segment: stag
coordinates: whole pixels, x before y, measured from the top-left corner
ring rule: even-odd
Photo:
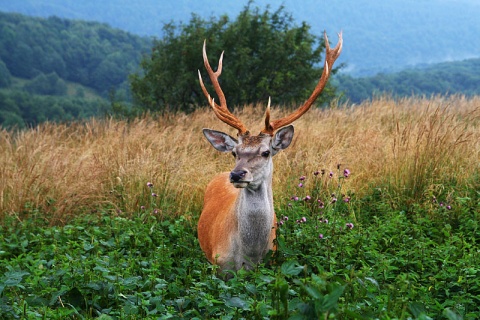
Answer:
[[[258,135],[252,135],[244,124],[228,110],[225,96],[218,81],[222,71],[223,51],[220,57],[216,73],[212,69],[208,60],[205,41],[203,47],[203,56],[204,64],[218,98],[219,105],[209,94],[203,82],[200,70],[198,72],[201,88],[215,114],[221,121],[238,130],[236,138],[219,131],[203,128],[203,133],[212,146],[218,151],[231,153],[235,159],[235,165],[232,171],[219,174],[208,184],[205,192],[203,209],[198,224],[198,237],[201,248],[210,262],[219,266],[221,270],[251,269],[264,258],[269,250],[275,250],[276,224],[272,190],[273,156],[290,145],[295,131],[291,124],[309,110],[326,85],[334,63],[341,53],[343,40],[340,32],[338,44],[332,49],[329,45],[328,38],[325,32],[326,57],[321,77],[311,95],[304,104],[290,114],[278,120],[270,121],[270,98],[265,115],[265,126]]]

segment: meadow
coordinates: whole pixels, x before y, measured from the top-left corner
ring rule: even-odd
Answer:
[[[214,151],[200,132],[203,127],[234,133],[207,108],[188,114],[149,115],[133,120],[105,119],[66,124],[44,124],[26,131],[0,131],[0,318],[89,319],[179,319],[184,318],[211,319],[478,319],[480,309],[480,97],[438,97],[428,98],[378,99],[358,105],[332,105],[327,109],[311,110],[295,123],[295,135],[292,145],[274,157],[274,198],[278,221],[278,250],[252,272],[240,271],[227,281],[218,276],[199,248],[195,232],[205,186],[214,175],[232,169],[233,157]],[[245,107],[236,113],[255,133],[261,129],[264,105]],[[273,118],[285,112],[276,107]]]

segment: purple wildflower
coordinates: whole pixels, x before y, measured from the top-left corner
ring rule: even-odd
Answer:
[[[153,183],[149,182],[147,182],[147,187],[152,188],[153,187]]]
[[[332,170],[331,172],[330,170],[329,177],[332,178],[334,174]]]
[[[446,209],[451,210],[452,208],[449,204],[448,206],[447,204]]]
[[[304,187],[303,186],[303,183],[299,183],[298,186],[300,188]]]
[[[150,194],[153,196],[151,197],[155,197],[159,196],[155,193]]]
[[[344,169],[343,174],[344,177],[347,178],[348,178],[350,174],[350,170],[348,169]]]
[[[311,196],[307,195],[304,199],[304,201],[308,201],[311,200]]]
[[[319,238],[322,239],[324,238],[324,235],[323,234],[319,234]]]
[[[299,179],[301,181],[303,181],[307,178],[305,176],[301,176]]]
[[[353,229],[354,228],[354,224],[352,223],[346,223],[346,227],[350,229]]]
[[[313,174],[316,176],[318,176],[318,175],[320,172],[319,171],[315,171]]]

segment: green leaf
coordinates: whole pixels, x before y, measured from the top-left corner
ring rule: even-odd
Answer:
[[[136,306],[129,303],[126,303],[124,307],[123,306],[123,311],[124,311],[126,315],[137,315],[138,313],[139,308]]]
[[[418,302],[411,302],[408,307],[410,311],[415,318],[418,318],[421,314],[426,312],[425,308],[423,304]]]
[[[447,309],[444,309],[443,314],[447,319],[452,320],[463,320],[463,317],[459,315],[455,312],[449,308],[445,308]]]
[[[89,251],[94,248],[94,245],[93,245],[89,243],[84,243],[83,248],[85,251]]]
[[[230,307],[241,308],[239,309],[247,310],[248,308],[248,303],[239,297],[233,297],[225,301],[225,304]]]
[[[332,289],[330,293],[324,296],[323,301],[323,302],[320,306],[322,312],[332,311],[333,310],[337,308],[337,306],[338,300],[343,293],[345,286],[340,286],[342,285],[334,284],[336,285],[332,285]]]
[[[304,267],[299,265],[298,264],[296,261],[291,260],[289,261],[284,262],[281,267],[281,272],[285,275],[295,276],[300,274],[304,269]]]
[[[4,282],[4,286],[6,287],[10,287],[17,286],[21,283],[24,276],[29,275],[30,275],[30,273],[25,271],[11,271],[6,273],[5,272],[4,278],[5,278]]]
[[[246,290],[252,294],[254,294],[258,293],[258,291],[255,285],[251,284],[246,284],[245,286]]]
[[[106,268],[98,265],[94,267],[93,270],[100,271],[100,272],[108,274],[110,272],[109,269]]]
[[[309,295],[311,297],[314,299],[321,299],[323,297],[321,291],[316,288],[312,286],[308,285],[307,285],[304,287],[306,291]]]

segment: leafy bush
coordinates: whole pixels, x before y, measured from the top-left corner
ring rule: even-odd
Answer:
[[[233,107],[267,100],[270,95],[277,104],[302,103],[310,94],[320,77],[322,69],[318,67],[324,47],[323,41],[310,32],[310,28],[305,22],[298,26],[294,24],[292,16],[281,7],[275,11],[266,10],[261,13],[259,8],[252,9],[250,2],[233,22],[226,16],[207,21],[193,15],[188,25],[168,24],[164,26],[164,37],[155,42],[151,53],[141,61],[142,72],[131,76],[131,87],[136,102],[145,109],[153,111],[191,111],[199,105],[205,105],[206,101],[199,84],[197,70],[204,71],[201,49],[205,39],[212,66],[215,70],[221,51],[225,52],[223,72],[221,78],[222,88],[226,95],[229,106]],[[318,102],[323,103],[330,101],[335,95],[334,88],[328,84]]]

